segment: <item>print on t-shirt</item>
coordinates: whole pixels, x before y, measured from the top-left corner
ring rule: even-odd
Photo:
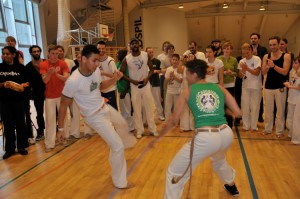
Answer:
[[[95,91],[93,90],[97,89],[98,85],[98,83],[93,81],[92,80],[90,87],[90,92]]]
[[[213,112],[219,108],[219,106],[220,102],[219,97],[214,91],[208,90],[204,90],[200,92],[199,92],[196,97],[197,99],[196,98],[197,105],[200,110],[201,111],[207,113],[215,113]]]

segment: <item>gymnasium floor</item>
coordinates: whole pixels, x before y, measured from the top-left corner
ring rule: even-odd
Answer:
[[[43,140],[29,147],[29,153],[26,157],[17,154],[6,160],[2,160],[2,136],[0,143],[0,199],[8,198],[25,199],[33,198],[78,199],[102,198],[131,199],[150,199],[163,198],[166,170],[171,160],[184,143],[190,140],[193,134],[192,132],[182,133],[176,127],[152,147],[148,146],[155,141],[155,137],[147,135],[140,139],[134,148],[126,150],[126,155],[128,175],[128,180],[135,184],[134,188],[126,190],[116,189],[112,184],[108,159],[109,155],[108,147],[96,133],[88,140],[80,139],[66,147],[60,145],[50,152],[45,154]],[[300,198],[300,146],[291,145],[286,132],[284,137],[279,139],[273,134],[264,136],[260,133],[241,132],[237,129],[233,129],[235,137],[227,156],[228,161],[237,172],[236,184],[240,192],[239,198],[246,199],[295,199]],[[191,191],[191,198],[224,199],[234,198],[223,189],[223,184],[212,171],[210,160],[208,158],[194,170]],[[164,122],[157,121],[159,130]],[[259,123],[259,130],[263,130],[263,123]],[[186,196],[186,188],[182,198]]]

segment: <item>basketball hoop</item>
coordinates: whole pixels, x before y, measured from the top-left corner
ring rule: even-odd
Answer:
[[[112,41],[114,37],[114,31],[113,33],[107,34],[102,34],[104,38],[108,40],[108,41]]]

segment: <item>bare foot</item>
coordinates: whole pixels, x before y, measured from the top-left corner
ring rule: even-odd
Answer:
[[[261,133],[265,136],[266,135],[270,135],[271,133],[264,131]]]
[[[279,139],[284,137],[284,135],[282,134],[278,134],[275,136]]]

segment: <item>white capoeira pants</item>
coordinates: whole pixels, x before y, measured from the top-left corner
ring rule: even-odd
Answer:
[[[130,94],[128,93],[126,93],[125,97],[123,99],[119,98],[119,103],[120,111],[124,119],[127,121],[130,132],[131,131],[135,129],[134,126],[133,118],[131,114],[131,107],[132,109]]]
[[[259,110],[260,106],[259,105],[261,100],[262,94],[261,88],[258,89],[242,88],[241,105],[242,111],[243,129],[248,130],[255,130],[259,129],[257,127],[259,114]]]
[[[190,110],[187,104],[185,104],[185,106],[182,113],[181,112],[180,121],[180,129],[183,130],[194,130],[194,118],[191,111]]]
[[[219,178],[223,180],[224,183],[229,184],[233,183],[235,178],[235,170],[229,166],[226,160],[226,153],[233,141],[233,133],[230,127],[226,126],[228,127],[218,132],[202,132],[198,133],[195,137],[194,144],[194,152],[192,162],[192,169],[194,169],[206,158],[210,156],[212,162],[213,168]],[[183,192],[184,186],[186,182],[190,177],[190,173],[188,171],[185,175],[178,183],[172,185],[172,178],[175,176],[181,176],[184,172],[188,165],[190,160],[190,155],[191,141],[183,146],[172,161],[167,171],[166,178],[166,185],[164,199],[180,199]]]
[[[135,136],[130,135],[128,131],[128,127],[125,121],[122,117],[120,113],[115,110],[114,108],[109,105],[104,105],[101,109],[92,115],[84,118],[87,124],[98,133],[105,142],[109,145],[110,149],[110,163],[112,170],[112,179],[114,186],[119,188],[123,188],[127,186],[127,167],[125,158],[124,153],[124,148],[132,147],[136,142]]]
[[[273,128],[274,114],[274,100],[277,108],[276,119],[275,123],[276,129],[276,134],[279,135],[284,133],[285,116],[286,94],[286,88],[283,88],[283,92],[280,92],[280,89],[263,89],[265,90],[264,94],[265,106],[264,112],[265,110],[265,132],[267,133],[271,133]]]
[[[162,117],[164,116],[163,112],[163,108],[161,102],[161,92],[160,87],[152,87],[151,85],[151,90],[153,97],[154,102],[158,118],[159,116]]]
[[[71,120],[70,125],[70,133],[68,133],[76,138],[80,138],[80,113],[79,108],[75,101],[74,100],[71,106],[72,116],[70,119]],[[91,134],[92,130],[85,122],[84,124],[84,135],[89,134]]]
[[[56,111],[57,110],[59,110],[61,98],[60,97],[58,98],[46,98],[45,101],[45,118],[46,122],[45,127],[46,127],[45,138],[45,144],[46,148],[55,148],[56,133],[57,131],[56,126],[57,128]],[[64,130],[66,131],[68,127],[68,125],[66,121],[66,117],[65,116],[64,123]]]
[[[292,138],[291,142],[295,144],[300,144],[300,124],[299,120],[300,116],[300,94],[297,98],[296,103],[293,119],[293,127],[292,125],[293,130],[292,134]]]
[[[153,99],[150,86],[150,84],[148,81],[147,85],[142,88],[138,88],[137,86],[133,85],[131,85],[131,92],[132,96],[131,97],[134,114],[133,112],[134,118],[135,127],[136,129],[138,134],[142,135],[144,132],[144,128],[142,116],[142,109],[143,105],[146,115],[148,126],[148,130],[152,133],[158,132],[157,131],[156,124],[155,124],[153,111],[152,107],[152,103]]]
[[[166,94],[165,101],[165,105],[164,109],[165,113],[165,118],[167,122],[172,113],[172,106],[174,110],[174,108],[176,104],[178,99],[179,99],[180,94],[171,94],[167,92]]]

